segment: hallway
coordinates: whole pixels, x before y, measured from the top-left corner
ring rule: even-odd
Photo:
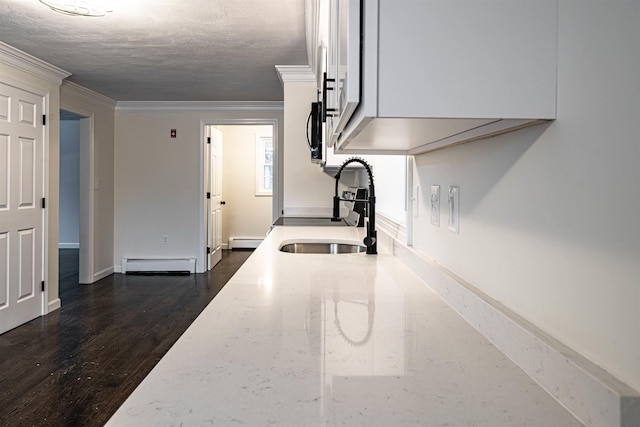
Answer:
[[[0,336],[0,425],[100,426],[104,424],[250,255],[250,251],[224,251],[222,260],[210,273],[185,276],[144,276],[112,275],[91,285],[78,285],[78,250],[62,249],[60,253],[60,296],[63,307],[47,316],[38,318]]]

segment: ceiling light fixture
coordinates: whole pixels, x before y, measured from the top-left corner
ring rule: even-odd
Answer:
[[[102,17],[108,13],[113,12],[113,8],[109,5],[107,1],[91,0],[38,0],[43,4],[47,6],[54,11],[62,14],[74,16]]]

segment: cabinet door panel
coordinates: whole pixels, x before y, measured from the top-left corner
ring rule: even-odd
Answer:
[[[334,133],[342,132],[360,100],[360,2],[355,0],[338,2],[338,33],[337,77],[336,88],[338,115],[335,125]]]

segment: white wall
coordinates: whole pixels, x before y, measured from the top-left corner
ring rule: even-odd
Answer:
[[[416,157],[416,182],[420,187],[420,215],[415,224],[415,247],[636,389],[640,391],[640,145],[638,141],[640,133],[640,1],[581,2],[560,0],[559,12],[558,85],[558,118],[553,123]],[[447,231],[447,218],[443,215],[439,229],[429,222],[428,191],[431,184],[440,185],[443,198],[442,213],[446,212],[446,192],[449,185],[460,186],[460,235]]]
[[[124,103],[118,105],[116,112],[115,167],[115,228],[114,261],[117,268],[123,258],[134,257],[193,257],[202,259],[204,251],[200,246],[200,205],[203,195],[199,194],[202,143],[201,139],[202,123],[238,119],[275,119],[282,123],[282,112],[272,109],[254,111],[243,108],[236,110],[202,110],[166,107],[121,107]],[[170,129],[177,129],[177,139],[170,138]],[[168,235],[168,244],[162,245],[162,235]],[[201,261],[196,269],[204,267]]]
[[[79,165],[80,139],[80,124],[78,120],[60,120],[60,178],[59,176],[60,193],[59,234],[59,246],[62,248],[75,248],[79,247],[80,238],[79,234],[80,230],[79,224],[80,218]]]
[[[305,126],[311,107],[311,103],[316,101],[316,85],[315,81],[304,82],[296,81],[287,82],[285,78],[284,85],[284,103],[285,107],[284,128],[284,151],[283,180],[284,212],[285,216],[313,216],[330,217],[332,213],[332,202],[335,189],[335,181],[332,176],[324,172],[320,166],[311,162],[309,150],[306,139]],[[346,185],[353,185],[355,177],[353,173],[347,172],[341,177],[340,192]]]
[[[273,131],[272,126],[248,125],[233,125],[231,126],[215,126],[223,133],[223,181],[222,196],[226,203],[223,209],[222,240],[225,245],[228,241],[229,237],[264,238],[273,222],[272,217],[272,196],[255,196],[256,184],[256,135],[271,137]]]

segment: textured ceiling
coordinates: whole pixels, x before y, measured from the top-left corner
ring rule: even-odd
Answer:
[[[37,0],[0,0],[0,40],[12,46],[72,73],[68,80],[119,101],[269,101],[282,100],[282,89],[274,65],[307,65],[304,22],[305,0],[115,0],[115,12],[101,18],[65,16],[52,11]]]

